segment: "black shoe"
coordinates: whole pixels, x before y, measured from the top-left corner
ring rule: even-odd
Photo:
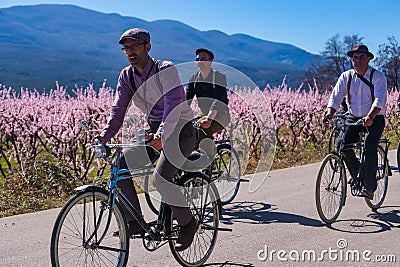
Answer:
[[[181,227],[179,231],[179,235],[176,241],[175,250],[178,251],[183,251],[187,249],[192,243],[194,236],[197,231],[199,225],[198,224],[197,220],[193,217],[192,218],[188,224],[184,226],[181,226]]]
[[[364,187],[361,191],[360,190],[359,196],[367,198],[371,200],[373,199],[374,193],[373,191],[365,189]]]
[[[137,221],[132,221],[127,223],[128,229],[128,233],[130,237],[135,236],[144,236],[145,231],[144,230],[139,224]],[[119,231],[115,231],[113,234],[113,236],[119,236]]]

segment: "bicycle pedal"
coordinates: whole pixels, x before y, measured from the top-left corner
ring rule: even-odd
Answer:
[[[130,235],[129,238],[132,239],[140,239],[144,238],[144,235],[142,234],[139,234],[135,235]]]
[[[147,233],[142,237],[142,238],[148,241],[162,242],[161,241],[162,239],[160,235],[156,233],[152,233],[153,235],[153,236]]]

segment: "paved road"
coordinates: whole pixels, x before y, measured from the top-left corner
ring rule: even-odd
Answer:
[[[337,222],[328,227],[321,222],[316,211],[314,197],[314,185],[319,163],[298,167],[270,172],[264,185],[254,193],[248,194],[246,182],[241,187],[238,196],[231,205],[226,206],[222,222],[226,227],[231,227],[234,232],[220,232],[215,250],[205,266],[399,266],[400,258],[400,249],[398,243],[400,236],[400,176],[397,168],[393,167],[393,175],[390,179],[387,197],[382,208],[373,213],[361,198],[350,196]],[[51,230],[59,209],[45,211],[0,219],[0,266],[50,266],[49,253],[49,243]],[[166,246],[152,253],[145,251],[138,239],[131,243],[129,266],[178,266]],[[394,151],[390,151],[390,165],[395,165]],[[308,255],[315,252],[317,260],[308,260]],[[392,261],[396,258],[397,263],[391,262],[381,263],[377,261]],[[346,260],[350,256],[354,261]],[[358,261],[355,255],[361,255]],[[301,260],[303,253],[305,260]]]

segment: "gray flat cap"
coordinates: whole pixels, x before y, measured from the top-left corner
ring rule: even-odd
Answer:
[[[134,39],[138,39],[142,40],[147,43],[150,43],[150,36],[149,32],[143,29],[138,28],[134,28],[126,31],[121,35],[119,42],[119,44],[121,44],[125,41],[124,40],[129,38]]]

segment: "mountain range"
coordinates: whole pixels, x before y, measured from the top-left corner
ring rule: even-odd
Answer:
[[[21,87],[41,89],[54,88],[56,80],[62,85],[72,88],[76,85],[86,87],[88,83],[94,83],[96,88],[106,79],[109,86],[115,87],[120,70],[128,63],[118,44],[119,37],[127,29],[135,27],[147,29],[151,34],[152,49],[150,55],[156,58],[170,60],[177,64],[195,60],[194,50],[199,47],[206,47],[214,52],[216,62],[228,65],[239,70],[251,78],[262,89],[268,84],[276,85],[281,83],[286,74],[288,85],[298,86],[301,82],[301,77],[303,73],[317,56],[289,44],[266,41],[243,34],[235,34],[229,35],[217,30],[201,31],[175,20],[158,20],[150,22],[133,17],[128,17],[113,13],[107,14],[71,5],[64,5],[42,4],[44,5],[20,6],[0,9],[0,83],[17,89]]]

